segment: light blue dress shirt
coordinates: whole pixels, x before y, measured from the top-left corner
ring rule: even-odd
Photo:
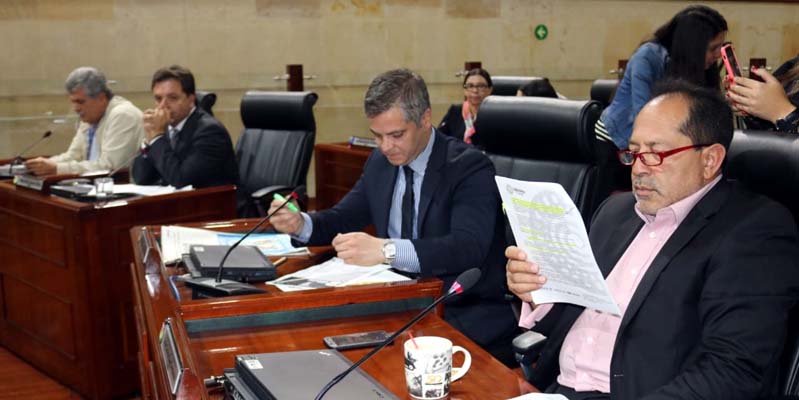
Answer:
[[[391,263],[392,267],[406,272],[415,273],[420,273],[420,264],[417,253],[410,239],[401,239],[401,219],[402,200],[405,190],[405,177],[404,170],[399,166],[395,182],[389,216],[388,235],[394,241],[397,252],[395,260]],[[414,192],[414,205],[416,217],[413,228],[413,239],[418,238],[418,224],[420,193],[424,177],[435,139],[435,131],[431,129],[432,133],[425,148],[408,166],[413,170],[414,176],[413,188]],[[303,230],[293,238],[304,243],[309,240],[313,230],[312,221],[309,215],[303,212],[302,217],[304,221]]]

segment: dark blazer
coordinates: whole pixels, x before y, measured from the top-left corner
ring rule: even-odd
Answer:
[[[776,390],[776,375],[787,326],[787,315],[799,296],[799,238],[790,213],[781,205],[721,180],[693,209],[656,256],[635,292],[623,317],[615,344],[610,367],[611,399],[755,399]],[[590,241],[600,268],[606,277],[644,224],[633,210],[635,201],[631,193],[610,197],[597,212],[590,234]],[[546,388],[559,374],[558,358],[563,340],[583,308],[572,305],[558,304],[533,328],[549,337],[537,364],[533,384]]]
[[[515,319],[508,302],[503,298],[506,291],[504,268],[504,226],[501,217],[500,201],[494,178],[494,169],[490,160],[481,153],[465,143],[436,132],[435,140],[421,188],[418,221],[418,238],[412,241],[420,262],[422,277],[437,277],[443,279],[445,291],[461,271],[476,267],[483,269],[480,283],[466,294],[455,298],[445,306],[445,318],[477,343],[485,346],[516,331]],[[374,225],[378,237],[387,238],[391,201],[398,168],[390,164],[379,150],[375,150],[368,159],[362,176],[348,194],[333,208],[311,215],[313,229],[309,245],[327,245],[337,233],[361,231],[370,224]]]
[[[442,119],[438,128],[439,131],[444,134],[463,141],[465,130],[465,123],[462,114],[462,103],[460,104],[452,104],[446,114]]]
[[[171,148],[167,134],[155,142],[134,160],[132,171],[134,182],[147,185],[160,184],[178,187],[192,185],[197,188],[237,183],[237,167],[231,139],[226,129],[221,123],[201,109],[197,107],[179,132],[175,150]]]

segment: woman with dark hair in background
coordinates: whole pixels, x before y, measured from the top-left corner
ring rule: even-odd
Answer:
[[[595,128],[598,142],[613,145],[612,150],[627,148],[632,129],[633,121],[642,107],[650,98],[651,89],[656,82],[664,78],[681,79],[703,87],[720,89],[720,50],[728,30],[726,20],[715,10],[706,6],[697,5],[688,7],[678,13],[667,23],[656,30],[653,37],[639,46],[630,59],[612,102],[603,112]]]
[[[799,55],[785,63],[772,75],[763,69],[757,69],[753,67],[752,72],[762,78],[763,82],[743,77],[735,77],[734,82],[728,90],[727,95],[736,109],[750,115],[744,119],[746,129],[767,130],[796,133],[799,122],[799,72]]]
[[[485,70],[481,68],[475,68],[466,73],[463,84],[465,101],[461,104],[453,104],[448,111],[442,120],[438,128],[442,133],[463,140],[467,143],[476,144],[479,142],[479,138],[475,136],[474,121],[476,120],[481,103],[486,97],[490,95],[493,87],[492,81],[489,73]]]

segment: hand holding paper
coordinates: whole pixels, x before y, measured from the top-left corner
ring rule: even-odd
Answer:
[[[529,299],[536,304],[561,302],[575,304],[616,315],[621,315],[620,309],[613,298],[594,258],[582,217],[573,201],[560,184],[543,182],[525,182],[497,176],[496,180],[518,247],[526,253],[526,257],[537,269],[517,257],[509,262],[509,283],[515,286],[514,294],[532,288]],[[541,275],[547,277],[542,287],[535,289]],[[508,249],[512,254],[516,250]],[[523,299],[528,297],[522,293]]]

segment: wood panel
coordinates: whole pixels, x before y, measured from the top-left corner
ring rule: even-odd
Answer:
[[[316,197],[316,210],[323,210],[334,206],[354,185],[362,174],[365,163],[373,149],[356,146],[350,146],[345,143],[335,143],[333,144],[317,144],[314,149],[315,155]]]
[[[136,327],[129,267],[133,257],[127,231],[136,223],[166,223],[177,221],[229,218],[235,215],[234,187],[228,186],[115,202],[81,203],[14,187],[10,182],[0,182],[0,260],[1,298],[6,311],[0,323],[0,343],[45,372],[89,398],[104,399],[134,394],[140,386],[138,371],[139,336]]]

